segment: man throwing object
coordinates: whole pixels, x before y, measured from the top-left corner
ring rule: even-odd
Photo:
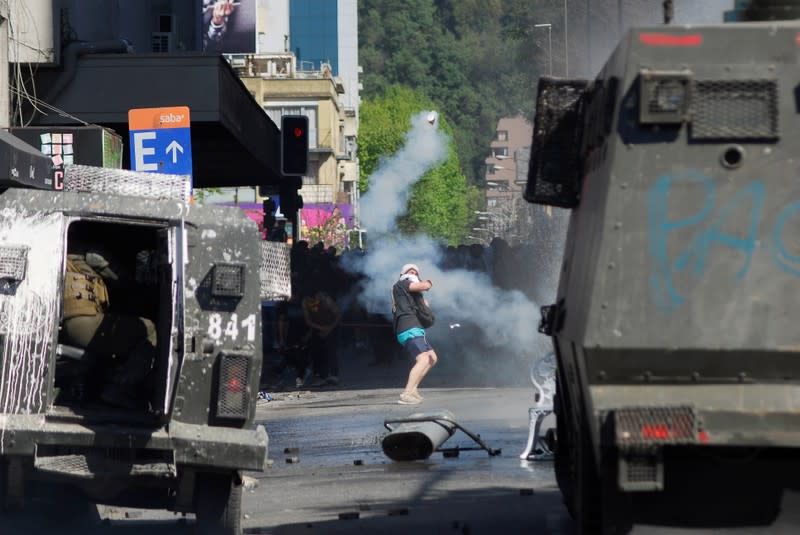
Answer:
[[[421,403],[423,399],[418,392],[418,387],[423,379],[437,361],[437,356],[425,335],[425,331],[416,313],[416,309],[423,305],[428,306],[421,293],[432,289],[432,282],[428,280],[420,281],[419,270],[416,264],[406,264],[402,267],[399,280],[392,287],[394,331],[398,341],[409,355],[415,358],[415,363],[410,372],[405,390],[401,393],[398,403],[410,405],[415,405]]]

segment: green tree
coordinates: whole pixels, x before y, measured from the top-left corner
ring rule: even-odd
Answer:
[[[530,30],[535,19],[529,0],[359,0],[359,58],[364,70],[364,98],[385,94],[390,85],[399,84],[411,87],[431,100],[453,126],[453,135],[463,173],[473,185],[482,182],[483,166],[499,118],[524,113],[530,117],[534,107],[536,80],[542,61],[530,59],[532,55],[541,55],[544,49],[535,46]]]
[[[193,197],[198,204],[203,204],[210,197],[214,195],[218,195],[222,193],[222,189],[217,187],[211,187],[209,188],[197,188],[193,189],[192,194]]]
[[[479,205],[481,194],[474,186],[470,186],[461,170],[456,146],[452,139],[452,130],[446,118],[440,115],[439,125],[451,138],[446,161],[427,172],[413,188],[406,213],[397,223],[401,231],[408,233],[421,232],[450,244],[462,243],[474,219],[473,213]],[[410,118],[424,110],[436,109],[435,105],[422,93],[403,86],[394,85],[387,87],[385,93],[363,101],[360,108],[360,126],[358,151],[361,179],[359,186],[362,192],[367,191],[369,178],[384,160],[399,150],[411,125]]]

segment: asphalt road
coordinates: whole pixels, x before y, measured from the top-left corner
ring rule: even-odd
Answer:
[[[260,405],[258,414],[270,428],[271,470],[258,477],[259,487],[245,498],[247,533],[313,533],[569,533],[570,522],[554,480],[551,462],[524,462],[518,458],[527,438],[527,409],[531,400],[530,388],[437,388],[424,390],[425,403],[412,407],[397,404],[398,388],[388,389],[340,390],[276,394],[276,400]],[[383,421],[439,411],[449,410],[457,423],[479,437],[490,449],[501,449],[500,455],[492,456],[460,429],[441,446],[445,448],[479,448],[459,451],[457,457],[447,457],[438,452],[423,460],[396,463],[384,455],[380,441],[388,432]]]
[[[521,461],[518,457],[526,442],[528,430],[527,411],[532,401],[532,390],[522,377],[516,385],[492,386],[478,379],[466,380],[436,369],[423,385],[424,404],[414,407],[397,404],[397,397],[408,370],[406,362],[396,362],[387,367],[368,367],[365,362],[342,367],[342,386],[295,389],[271,384],[272,401],[259,401],[256,418],[269,431],[271,467],[266,473],[247,473],[251,485],[244,493],[243,506],[245,533],[252,534],[453,534],[561,534],[574,532],[574,526],[563,504],[554,478],[552,462]],[[383,421],[448,409],[460,425],[480,436],[486,445],[502,452],[495,457],[480,449],[460,451],[457,457],[445,457],[440,451],[421,461],[395,462],[384,455],[380,442],[388,432]],[[21,523],[7,521],[0,525],[0,533],[53,534],[90,533],[167,535],[187,535],[193,532],[193,519],[164,512],[101,507],[91,515],[92,527],[75,523],[75,514],[59,517],[43,507]],[[724,532],[738,534],[765,533],[800,533],[800,496],[794,492],[784,492],[779,520],[767,527],[734,526]],[[718,527],[707,529],[637,525],[632,532],[663,535],[694,533],[722,533]],[[746,501],[732,504],[712,494],[700,497],[720,512],[748,506]],[[477,443],[458,430],[442,447],[475,448]],[[735,469],[726,484],[757,496],[764,490],[739,483]],[[701,483],[704,476],[699,469],[686,487]]]

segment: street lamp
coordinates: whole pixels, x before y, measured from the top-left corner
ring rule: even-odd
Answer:
[[[535,24],[533,28],[542,28],[546,27],[548,30],[548,54],[549,74],[551,77],[553,73],[552,70],[552,38],[551,40],[552,32],[552,24],[548,23],[544,23],[540,24]]]
[[[564,0],[564,31],[565,53],[565,77],[568,77],[569,66],[568,57],[569,53],[568,48],[568,21],[567,4],[567,0]]]

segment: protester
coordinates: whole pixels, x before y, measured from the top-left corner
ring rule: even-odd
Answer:
[[[338,358],[336,328],[340,320],[341,314],[335,301],[327,292],[319,291],[314,295],[303,298],[302,307],[306,324],[309,329],[307,337],[312,366],[315,375],[319,376],[318,382],[330,385],[337,385],[339,381]]]
[[[438,360],[436,354],[426,338],[424,329],[417,312],[417,308],[423,306],[427,307],[429,303],[422,297],[422,293],[432,288],[432,280],[421,281],[419,277],[419,268],[414,264],[405,264],[401,269],[400,278],[392,287],[394,330],[398,341],[409,355],[415,359],[415,363],[410,371],[405,389],[400,395],[398,403],[410,405],[415,405],[421,403],[423,399],[418,390],[420,383]]]

